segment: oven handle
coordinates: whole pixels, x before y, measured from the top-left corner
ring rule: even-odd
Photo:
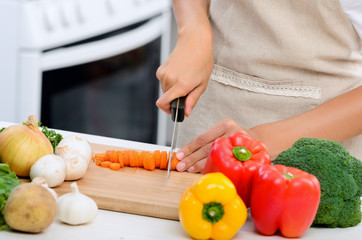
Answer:
[[[44,71],[51,70],[73,66],[103,59],[118,55],[145,45],[162,35],[162,30],[165,23],[162,15],[157,17],[134,29],[121,34],[100,40],[66,48],[60,48],[44,53],[41,60],[41,69]]]

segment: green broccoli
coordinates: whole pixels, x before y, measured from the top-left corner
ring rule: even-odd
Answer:
[[[327,227],[331,228],[338,227],[349,227],[357,225],[361,220],[362,172],[362,162],[349,154],[349,152],[338,142],[323,139],[311,138],[301,138],[295,142],[293,146],[280,154],[273,163],[297,168],[314,175],[318,178],[321,188],[321,201],[314,221],[313,226]]]

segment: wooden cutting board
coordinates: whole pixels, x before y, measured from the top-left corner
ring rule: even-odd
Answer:
[[[80,192],[92,198],[97,204],[100,209],[143,215],[167,219],[178,220],[178,207],[181,195],[190,184],[201,175],[192,173],[172,171],[167,181],[165,170],[161,170],[147,171],[142,168],[126,167],[116,171],[97,166],[92,161],[85,176],[81,179],[76,181]],[[123,150],[126,148],[91,143],[95,153],[104,152],[111,149],[118,150]],[[67,181],[54,189],[59,195],[70,192],[70,185],[72,181]]]

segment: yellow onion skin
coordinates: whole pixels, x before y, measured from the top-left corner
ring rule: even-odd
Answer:
[[[17,176],[24,177],[29,177],[30,169],[33,164],[40,158],[45,155],[53,153],[53,149],[51,144],[47,137],[39,130],[37,120],[35,116],[30,116],[27,123],[29,125],[14,125],[7,127],[4,131],[0,133],[0,161],[8,164],[11,171],[15,172]]]

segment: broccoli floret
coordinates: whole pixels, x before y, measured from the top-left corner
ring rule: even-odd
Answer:
[[[323,139],[311,138],[301,138],[295,142],[292,147],[279,154],[272,164],[279,164],[300,169],[317,177],[320,183],[321,189],[321,201],[312,226],[328,227],[332,228],[337,227],[349,227],[354,226],[361,222],[362,215],[361,210],[362,182],[362,162],[356,158],[350,155],[343,145],[337,142]]]

